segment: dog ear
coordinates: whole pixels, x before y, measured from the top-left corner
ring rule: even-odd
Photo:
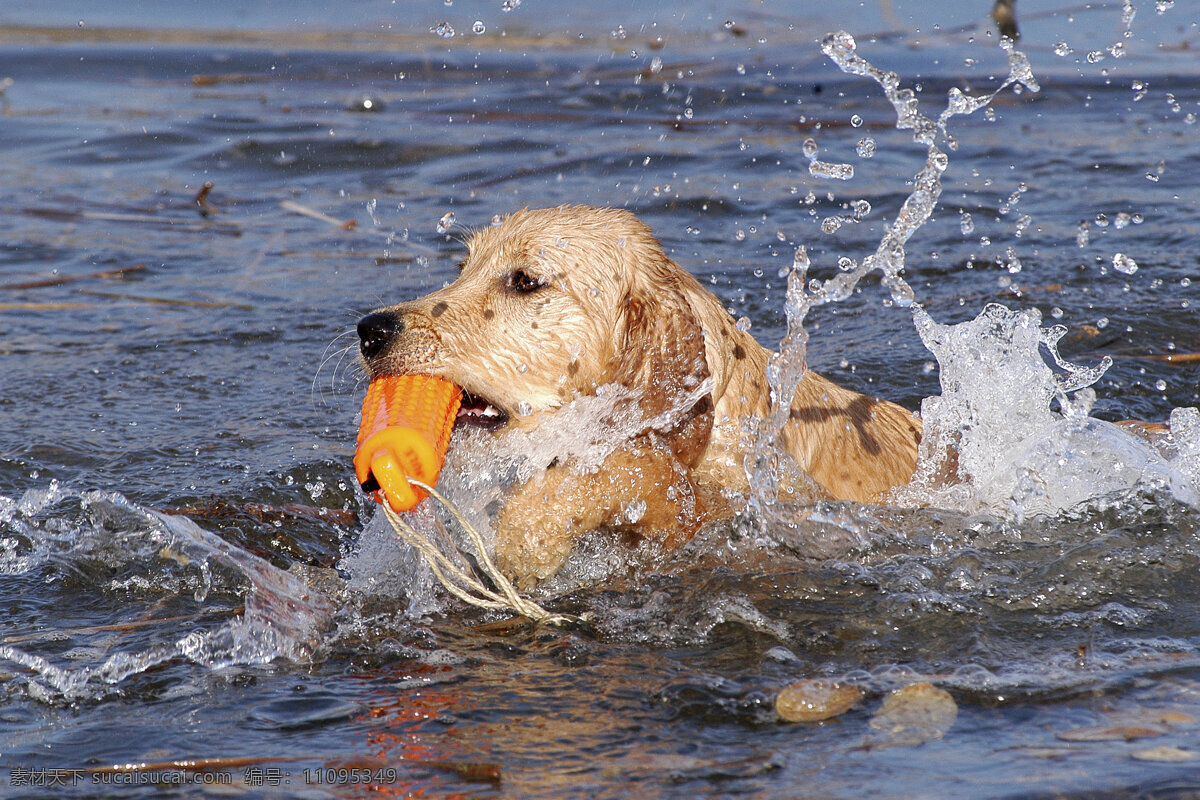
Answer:
[[[677,458],[688,466],[696,463],[707,445],[713,422],[713,403],[711,393],[707,393],[690,408],[678,408],[710,375],[705,351],[704,330],[687,298],[678,287],[659,285],[652,291],[631,290],[625,299],[625,340],[620,350],[623,359],[617,367],[616,382],[640,392],[640,405],[645,418],[652,418],[674,409],[675,423],[665,434]]]

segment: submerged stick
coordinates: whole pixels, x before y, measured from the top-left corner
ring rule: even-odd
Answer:
[[[22,290],[55,286],[80,280],[122,278],[131,273],[145,270],[146,266],[141,264],[131,266],[77,275],[62,275],[49,278],[26,281],[0,285],[0,290]]]
[[[317,220],[343,230],[354,230],[357,226],[356,220],[338,220],[312,208],[290,200],[285,200],[280,202],[280,207],[287,211]]]
[[[1172,353],[1170,354],[1154,354],[1141,356],[1137,356],[1144,359],[1172,363],[1192,363],[1200,361],[1200,353]]]

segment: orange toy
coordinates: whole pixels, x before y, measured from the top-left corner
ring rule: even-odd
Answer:
[[[397,512],[408,511],[427,496],[407,481],[410,476],[431,486],[435,484],[443,464],[451,432],[461,401],[462,391],[458,386],[436,377],[423,375],[380,376],[370,383],[364,402],[354,461],[357,479],[366,489],[378,488],[374,495],[377,502],[386,502]]]

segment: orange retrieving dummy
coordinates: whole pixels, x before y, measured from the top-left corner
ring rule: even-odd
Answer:
[[[375,499],[398,512],[408,511],[426,497],[426,493],[409,484],[409,477],[434,486],[442,467],[451,433],[461,401],[461,388],[437,377],[422,375],[379,376],[370,383],[364,402],[354,461],[357,479],[368,491],[376,489]]]

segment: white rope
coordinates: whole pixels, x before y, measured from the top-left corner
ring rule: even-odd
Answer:
[[[500,592],[490,589],[472,573],[461,568],[435,545],[419,533],[398,513],[385,503],[383,507],[388,521],[399,536],[423,557],[440,583],[454,596],[468,604],[487,609],[508,609],[537,623],[559,624],[580,622],[579,618],[572,615],[551,613],[527,598],[523,597],[492,561],[480,534],[452,503],[430,486],[418,480],[409,478],[410,484],[423,490],[449,511],[468,536],[475,547],[482,570]],[[451,543],[459,557],[463,556],[462,550]]]

